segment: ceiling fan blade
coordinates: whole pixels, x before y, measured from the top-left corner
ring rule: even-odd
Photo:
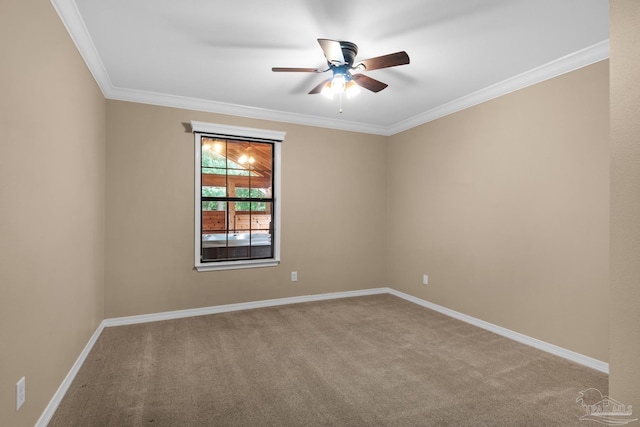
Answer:
[[[327,70],[321,70],[313,68],[298,68],[278,67],[273,67],[272,70],[274,72],[314,72],[318,73],[326,71]]]
[[[359,62],[364,65],[366,70],[369,71],[377,69],[385,68],[408,64],[411,63],[408,54],[404,51],[400,51],[402,52],[398,52],[386,55],[372,58]]]
[[[327,79],[323,81],[311,90],[308,94],[314,94],[321,93],[323,88],[331,79]]]
[[[352,76],[352,80],[356,82],[360,86],[371,91],[376,93],[384,89],[388,86],[387,84],[362,74],[356,74]]]
[[[341,65],[346,63],[341,47],[340,42],[334,40],[326,39],[318,39],[318,43],[319,43],[322,49],[327,60],[330,64],[334,64]]]

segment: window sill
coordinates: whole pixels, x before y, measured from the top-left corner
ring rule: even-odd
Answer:
[[[238,269],[260,268],[265,267],[273,267],[279,265],[279,260],[273,259],[263,259],[261,260],[233,261],[225,262],[217,262],[197,264],[195,267],[198,272],[214,271]]]

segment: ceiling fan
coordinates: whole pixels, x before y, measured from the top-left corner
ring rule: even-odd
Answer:
[[[355,63],[355,59],[358,49],[357,45],[348,41],[338,41],[320,38],[318,42],[324,53],[328,65],[327,69],[273,67],[272,72],[304,72],[323,73],[332,70],[332,77],[323,81],[311,90],[309,94],[323,93],[332,95],[336,93],[341,94],[346,93],[348,97],[352,93],[357,92],[359,86],[376,93],[386,88],[387,84],[362,74],[362,72],[408,64],[410,62],[408,54],[403,51],[368,59]]]

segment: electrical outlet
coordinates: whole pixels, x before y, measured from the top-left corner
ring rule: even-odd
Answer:
[[[423,283],[424,285],[428,285],[428,275],[424,274],[423,277]]]
[[[293,282],[297,281],[297,271],[296,273],[295,271],[291,273],[291,281]]]
[[[24,404],[26,399],[25,388],[25,377],[22,377],[16,384],[16,411],[20,409],[20,407]]]

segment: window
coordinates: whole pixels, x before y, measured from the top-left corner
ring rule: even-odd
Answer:
[[[280,145],[286,133],[273,131],[197,122],[191,122],[195,143],[195,265],[198,271],[273,266],[279,263],[280,209]]]

